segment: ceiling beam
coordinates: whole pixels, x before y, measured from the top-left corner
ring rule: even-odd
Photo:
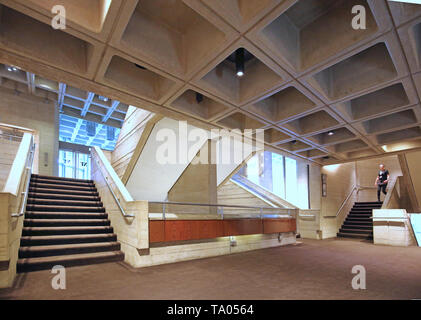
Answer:
[[[91,104],[95,94],[92,92],[88,92],[87,97],[87,98],[84,103],[84,106],[81,112],[81,116],[84,117],[85,117],[88,111],[90,104]]]
[[[72,144],[75,140],[77,136],[81,126],[83,123],[83,119],[81,119],[79,118],[73,131],[71,140]]]
[[[112,102],[110,108],[108,110],[106,115],[104,116],[102,121],[104,122],[108,121],[108,120],[117,108],[120,103],[118,100],[112,100]]]
[[[79,110],[64,106],[61,113],[68,116],[76,118],[93,122],[117,128],[121,129],[120,128],[122,127],[122,123],[123,122],[112,119],[107,120],[109,121],[103,122],[102,121],[102,117],[98,115],[90,113],[89,113],[84,117],[81,116]]]
[[[30,72],[26,72],[27,81],[28,89],[28,93],[31,94],[35,94],[35,74],[34,74]]]
[[[86,144],[88,146],[90,146],[93,141],[97,136],[100,132],[104,126],[103,124],[98,124],[97,128],[96,126],[96,131],[94,136],[90,137]]]
[[[61,112],[63,108],[63,105],[64,97],[66,89],[66,84],[62,83],[59,83],[58,98],[57,104],[59,108],[60,113]]]

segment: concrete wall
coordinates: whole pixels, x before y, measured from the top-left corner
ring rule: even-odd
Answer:
[[[53,103],[31,96],[23,94],[15,95],[12,91],[5,89],[0,89],[0,122],[23,127],[35,130],[39,138],[39,159],[39,168],[34,169],[35,173],[38,169],[39,174],[44,175],[56,175],[58,171],[58,113]]]
[[[196,156],[183,172],[168,193],[168,201],[202,203],[217,204],[216,170],[216,165],[211,158],[212,144],[216,143],[208,141],[200,150]],[[201,163],[199,159],[207,160],[207,163]]]
[[[0,156],[0,193],[3,189],[7,179],[18,149],[20,142],[7,140],[0,138],[0,151],[1,149]]]
[[[420,172],[421,168],[421,151],[418,151],[414,152],[409,152],[405,154],[405,156],[407,164],[409,171],[410,179],[409,183],[412,183],[412,187],[416,197],[418,204],[418,208],[421,203],[421,176]]]

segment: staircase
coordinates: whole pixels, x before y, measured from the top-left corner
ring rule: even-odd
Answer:
[[[17,266],[17,272],[25,272],[49,269],[56,265],[67,267],[107,262],[124,261],[124,255],[120,250],[120,246],[114,233],[94,183],[90,180],[85,180],[32,175],[31,178],[24,222]]]
[[[382,202],[356,202],[348,215],[345,220],[342,226],[337,234],[338,237],[353,238],[371,240],[373,239],[373,223],[371,218],[373,209],[380,209],[382,205]]]

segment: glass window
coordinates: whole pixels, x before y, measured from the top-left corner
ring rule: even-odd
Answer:
[[[308,196],[308,173],[307,165],[302,163],[298,164],[297,160],[274,153],[266,151],[257,154],[250,159],[247,164],[237,173],[246,178],[252,183],[261,187],[296,206],[303,209],[309,209]]]
[[[273,193],[282,198],[285,198],[285,191],[284,170],[284,163],[283,156],[275,153],[272,153],[272,164],[273,186]]]
[[[65,150],[59,150],[59,176],[62,177],[69,178],[86,179],[90,179],[90,158],[88,154]]]
[[[295,205],[299,202],[298,199],[298,193],[297,168],[297,164],[296,160],[286,157],[285,160],[285,189],[286,195],[285,199]]]

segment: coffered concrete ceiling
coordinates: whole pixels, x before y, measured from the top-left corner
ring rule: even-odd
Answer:
[[[421,147],[421,112],[419,96],[421,92],[421,5],[375,0],[102,0],[81,1],[64,0],[60,2],[67,10],[67,29],[54,31],[51,26],[53,0],[0,0],[0,63],[18,66],[33,73],[69,86],[109,97],[111,101],[119,101],[176,119],[187,119],[191,124],[206,128],[265,128],[266,143],[274,150],[285,151],[321,164],[326,164],[382,154],[400,149]],[[231,56],[239,48],[245,48],[248,53],[244,76],[237,78]],[[363,5],[366,9],[366,29],[354,30],[351,26],[353,5]],[[65,113],[68,108],[85,110],[87,99],[78,99],[66,90],[67,94],[58,98]],[[87,108],[87,114],[108,115],[108,122],[120,121],[116,115],[95,111],[97,106]],[[203,95],[203,100],[197,103],[196,93]]]

